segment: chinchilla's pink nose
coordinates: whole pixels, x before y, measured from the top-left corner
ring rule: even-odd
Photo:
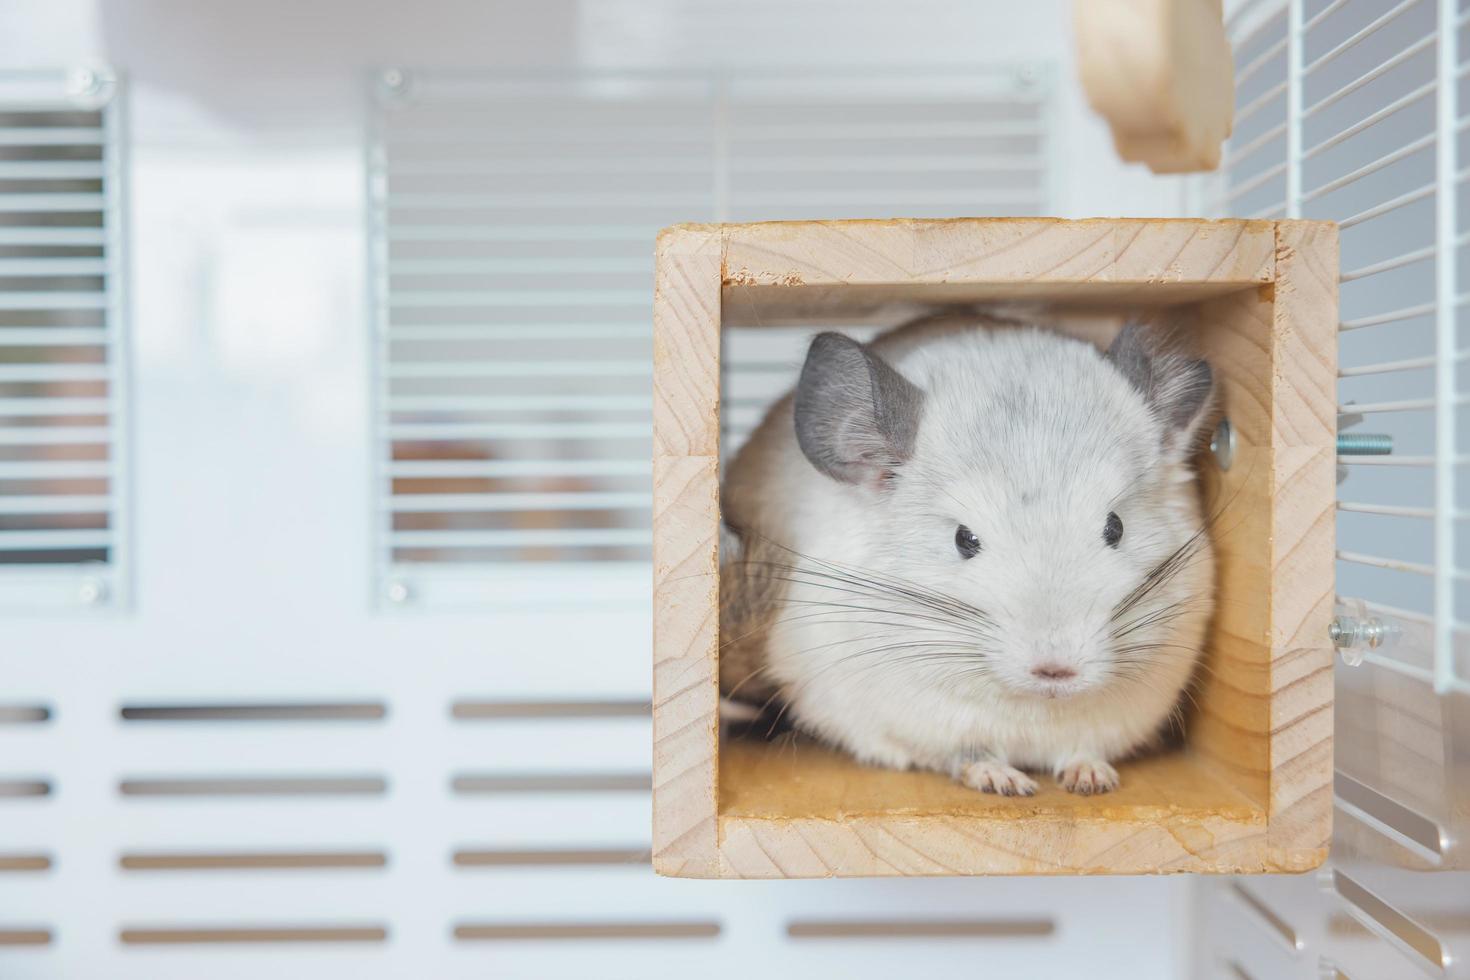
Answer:
[[[1036,677],[1043,680],[1056,682],[1070,680],[1076,676],[1076,670],[1061,664],[1055,663],[1044,663],[1033,667],[1031,673]]]

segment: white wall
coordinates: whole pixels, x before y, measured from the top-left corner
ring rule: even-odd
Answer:
[[[0,742],[4,768],[54,773],[53,798],[0,807],[2,846],[51,850],[58,864],[42,881],[0,882],[0,919],[61,922],[56,949],[3,954],[3,976],[248,976],[312,963],[331,976],[479,975],[490,962],[528,973],[645,972],[645,947],[585,948],[537,961],[534,950],[449,951],[445,922],[469,914],[720,916],[728,927],[719,945],[680,947],[668,955],[705,975],[774,974],[803,965],[807,975],[907,964],[1000,975],[1168,977],[1178,945],[1179,880],[840,882],[705,885],[580,871],[523,873],[511,881],[454,874],[445,855],[458,842],[528,839],[646,838],[646,803],[604,810],[564,807],[534,821],[450,797],[446,774],[493,765],[576,764],[582,745],[454,726],[446,707],[455,697],[647,697],[649,629],[646,605],[569,617],[525,610],[478,614],[385,615],[370,613],[368,363],[361,135],[365,70],[384,65],[516,68],[965,66],[995,60],[1057,62],[1063,98],[1058,198],[1063,215],[1174,213],[1178,188],[1116,163],[1105,129],[1087,113],[1075,90],[1064,3],[687,3],[617,0],[531,3],[117,3],[13,2],[0,12],[0,67],[111,63],[130,83],[136,542],[134,608],[100,620],[18,619],[3,624],[0,666],[6,700],[49,702],[57,715],[49,728]],[[815,914],[970,916],[1052,910],[1065,925],[1050,943],[788,950],[778,945],[780,915],[792,910]],[[316,952],[118,952],[120,923],[296,918],[389,919],[388,949]],[[220,843],[268,847],[297,843],[389,845],[394,861],[382,874],[234,879],[220,874],[142,880],[115,871],[120,850]],[[117,778],[156,773],[382,772],[392,788],[382,802],[256,804],[120,801]],[[186,734],[119,723],[122,701],[386,700],[388,722],[364,726],[211,727]],[[646,723],[595,734],[584,750],[606,765],[647,766]]]

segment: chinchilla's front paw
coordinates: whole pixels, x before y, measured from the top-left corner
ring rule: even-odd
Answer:
[[[960,781],[972,788],[1005,796],[1032,796],[1037,790],[1037,783],[1022,771],[995,760],[981,760],[966,765],[960,773]]]
[[[1100,759],[1082,759],[1071,761],[1057,770],[1056,777],[1059,784],[1068,791],[1082,795],[1091,795],[1105,793],[1118,788],[1120,780],[1117,771],[1108,763]]]

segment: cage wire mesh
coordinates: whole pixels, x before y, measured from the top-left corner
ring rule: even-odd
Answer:
[[[1268,0],[1237,5],[1228,22],[1235,49],[1238,112],[1219,178],[1201,182],[1204,214],[1336,220],[1341,230],[1339,382],[1338,618],[1333,626],[1346,663],[1336,672],[1335,833],[1329,865],[1307,878],[1203,883],[1201,890],[1201,972],[1241,976],[1462,976],[1467,967],[1465,828],[1470,729],[1466,726],[1470,588],[1465,569],[1470,428],[1466,332],[1467,156],[1466,14],[1456,0],[1377,3],[1360,0]]]

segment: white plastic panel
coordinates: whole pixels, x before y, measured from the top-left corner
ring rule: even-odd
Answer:
[[[22,978],[661,976],[747,977],[756,962],[767,976],[1035,975],[1171,976],[1181,880],[693,882],[656,879],[649,870],[648,569],[524,561],[504,570],[487,602],[486,577],[449,563],[414,569],[413,590],[386,616],[371,601],[389,583],[381,559],[383,434],[373,296],[368,253],[372,195],[357,118],[332,100],[333,85],[362,95],[357,62],[418,47],[353,4],[327,25],[287,7],[206,10],[127,6],[111,43],[130,57],[129,136],[135,419],[136,601],[125,617],[10,617],[0,631],[0,976]],[[754,133],[768,144],[811,128],[816,97],[851,101],[843,127],[864,139],[835,151],[763,144],[730,170],[731,190],[775,218],[822,184],[800,168],[860,169],[859,147],[883,164],[821,207],[873,213],[1025,210],[989,196],[988,162],[966,183],[959,159],[946,185],[913,171],[916,133],[996,127],[986,114],[999,93],[1054,97],[1028,76],[967,70],[958,89],[977,117],[903,120],[901,110],[946,73],[923,69],[875,74],[784,72],[781,83],[806,112]],[[892,44],[854,4],[837,30]],[[413,18],[452,26],[486,8],[470,4]],[[587,161],[542,156],[549,182]],[[556,5],[524,5],[518,18],[556,19]],[[614,87],[632,100],[638,73],[613,73]],[[653,219],[633,259],[650,268]],[[559,66],[541,78],[564,87],[579,74]],[[749,96],[779,100],[767,73]],[[482,30],[473,45],[522,46]],[[1046,184],[1064,163],[1045,147]],[[562,213],[549,198],[529,197],[535,212]],[[369,39],[340,30],[347,22],[380,32]],[[928,203],[898,193],[923,181]],[[1026,50],[1058,56],[1062,38]],[[949,11],[975,35],[963,4]],[[296,51],[310,70],[281,67]],[[591,272],[633,280],[625,268]],[[904,42],[923,61],[931,47]]]

